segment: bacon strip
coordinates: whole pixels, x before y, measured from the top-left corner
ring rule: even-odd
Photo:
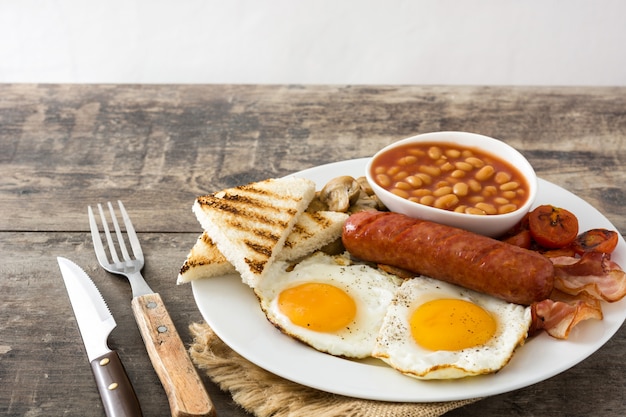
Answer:
[[[565,293],[573,295],[586,293],[595,298],[611,302],[620,301],[626,294],[626,274],[617,263],[610,261],[610,254],[596,253],[585,253],[581,258],[565,256],[550,258],[555,267],[555,276],[554,287]]]
[[[586,253],[580,258],[569,256],[559,256],[550,258],[555,268],[554,290],[548,299],[535,303],[531,307],[533,320],[530,331],[531,335],[542,329],[555,338],[566,339],[572,330],[579,322],[589,319],[603,319],[601,300],[612,302],[618,301],[626,295],[626,274],[617,263],[610,260],[610,255],[601,253]]]
[[[589,296],[583,293],[573,296],[554,289],[549,299],[531,304],[532,322],[529,334],[532,335],[543,329],[553,337],[560,339],[567,339],[571,331],[579,322],[589,319],[596,319],[601,320],[603,317],[600,300]]]

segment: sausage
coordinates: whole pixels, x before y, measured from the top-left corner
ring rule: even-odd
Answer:
[[[389,265],[458,285],[497,297],[516,304],[528,305],[548,298],[553,288],[554,280],[554,268],[552,262],[541,254],[484,236],[460,229],[432,222],[412,218],[402,214],[390,212],[365,211],[351,215],[343,226],[342,241],[346,249],[354,256],[366,261]]]

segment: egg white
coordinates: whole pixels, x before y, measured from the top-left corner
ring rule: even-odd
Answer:
[[[292,264],[281,261],[276,261],[254,290],[260,302],[261,307],[270,322],[284,333],[307,344],[320,351],[339,356],[350,358],[362,358],[370,356],[375,344],[378,333],[384,317],[397,289],[401,283],[401,279],[364,264],[352,264],[348,254],[333,256],[318,252],[291,268]],[[278,306],[278,296],[284,289],[310,282],[331,284],[345,291],[356,302],[357,310],[355,319],[346,327],[333,333],[317,332],[294,324],[281,311]]]
[[[406,375],[420,379],[451,379],[496,372],[507,364],[517,346],[524,343],[531,323],[531,308],[514,304],[451,284],[425,277],[417,277],[405,281],[397,292],[385,316],[372,356],[382,359],[392,367]],[[412,337],[409,321],[412,312],[426,301],[449,298],[470,301],[491,313],[497,323],[496,331],[489,341],[483,345],[455,351],[436,350],[432,351],[421,347]]]

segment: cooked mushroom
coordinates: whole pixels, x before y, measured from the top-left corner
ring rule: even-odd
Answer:
[[[357,181],[351,176],[339,176],[329,181],[322,189],[319,196],[322,202],[328,205],[329,210],[333,211],[344,212],[348,211],[350,205],[355,203],[358,199],[361,191],[361,187]]]
[[[356,181],[360,184],[361,188],[365,191],[368,196],[370,196],[374,195],[374,192],[371,186],[364,175],[356,179]]]
[[[310,203],[306,210],[306,211],[311,213],[319,211],[325,211],[329,209],[327,204],[321,201],[320,196],[320,192],[318,191],[313,199]]]
[[[367,210],[371,210],[386,211],[386,207],[382,203],[375,194],[368,195],[366,191],[361,190],[360,195],[358,199],[349,209],[349,213],[355,213],[361,211]]]

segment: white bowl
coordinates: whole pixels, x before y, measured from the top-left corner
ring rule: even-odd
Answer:
[[[523,155],[511,146],[499,140],[479,134],[465,132],[445,131],[422,134],[401,140],[389,145],[377,152],[367,165],[365,175],[377,196],[390,211],[401,213],[409,216],[460,228],[491,237],[496,237],[501,235],[518,223],[530,209],[536,197],[538,187],[536,174],[531,165]],[[465,147],[475,148],[500,158],[512,165],[524,176],[529,188],[528,197],[524,203],[514,211],[504,214],[478,215],[455,212],[450,210],[441,209],[414,202],[399,196],[383,188],[374,181],[371,170],[373,161],[383,153],[393,148],[411,143],[424,143],[429,143],[433,142],[455,144]]]

